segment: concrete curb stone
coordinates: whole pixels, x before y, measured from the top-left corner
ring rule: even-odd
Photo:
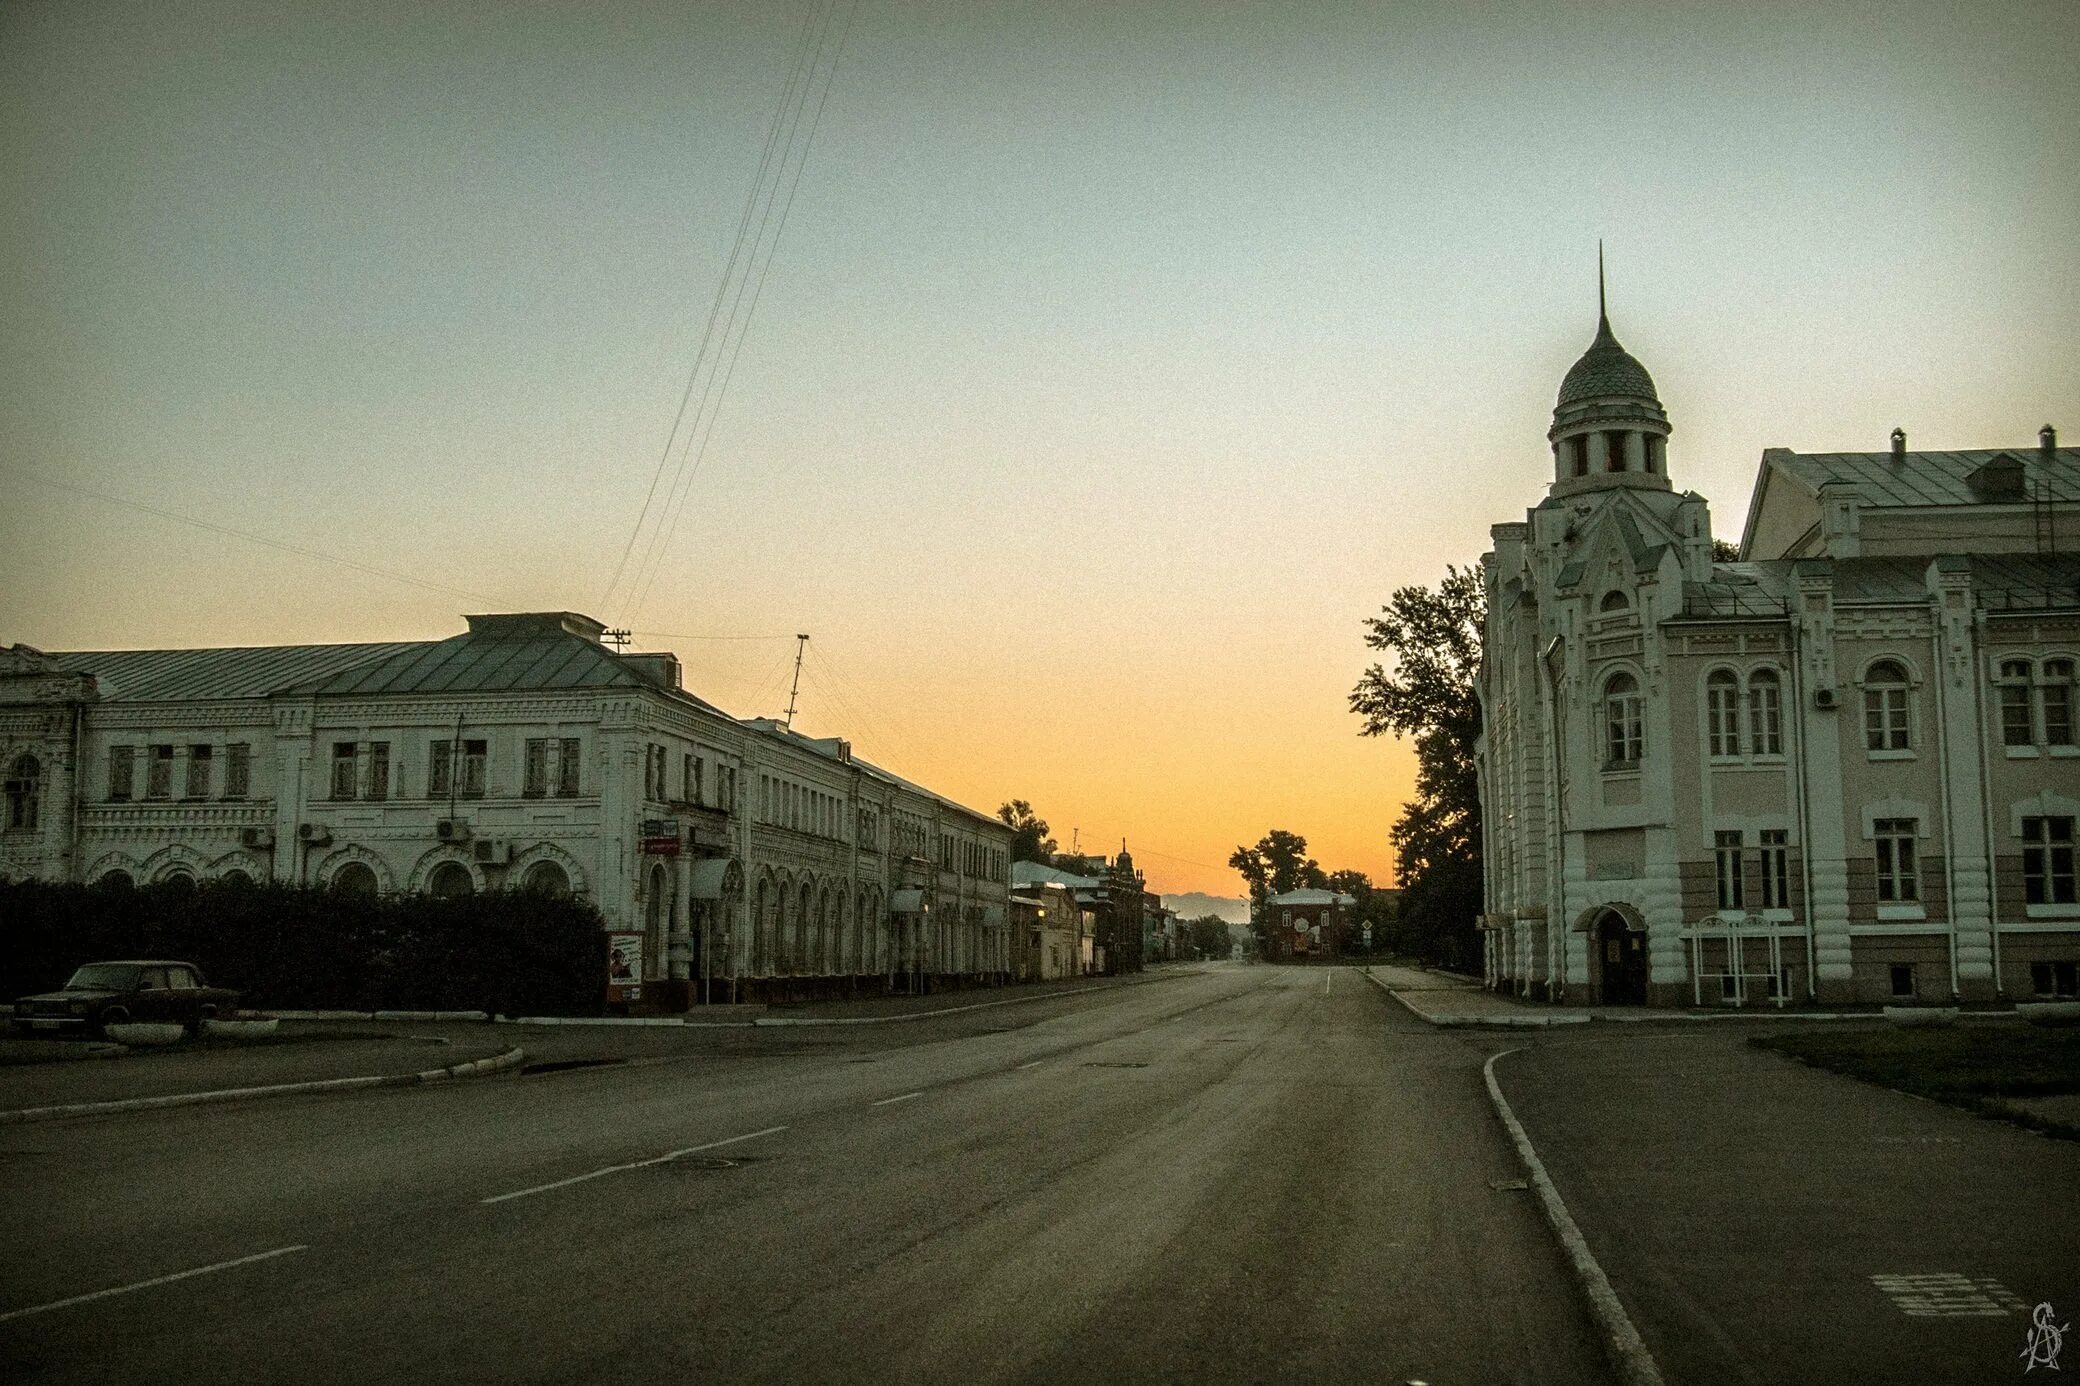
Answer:
[[[349,1091],[371,1088],[414,1086],[504,1071],[522,1064],[526,1057],[524,1050],[514,1047],[486,1058],[408,1074],[362,1076],[89,1103],[59,1105],[0,1111],[0,1125],[82,1116],[238,1101],[260,1098]]]

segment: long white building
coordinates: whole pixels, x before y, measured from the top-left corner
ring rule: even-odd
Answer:
[[[1707,500],[1673,489],[1666,446],[1671,430],[1648,371],[1619,344],[1606,321],[1561,386],[1550,432],[1553,481],[1522,522],[1496,525],[1482,567],[1489,610],[1479,691],[1485,723],[1478,754],[1484,825],[1486,977],[1493,988],[1576,1003],[1745,1004],[2026,999],[2074,994],[2080,941],[2074,846],[2080,815],[2080,742],[2074,726],[2080,617],[2080,451],[2059,448],[2048,426],[2032,448],[1912,452],[1896,431],[1890,449],[1869,453],[1764,452],[1736,563],[1715,561]]]
[[[468,616],[466,632],[441,641],[248,648],[46,653],[19,644],[0,652],[0,765],[6,776],[0,878],[146,883],[177,877],[296,882],[354,891],[460,893],[508,885],[580,893],[598,904],[626,962],[631,1002],[648,1005],[1002,979],[1008,972],[1009,827],[855,757],[846,741],[804,737],[771,720],[734,718],[684,689],[673,655],[622,653],[602,643],[602,624],[572,612]]]

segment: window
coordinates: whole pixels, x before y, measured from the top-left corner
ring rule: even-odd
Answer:
[[[1630,601],[1623,591],[1612,591],[1604,594],[1599,603],[1599,611],[1603,613],[1620,612],[1630,609]]]
[[[1788,909],[1790,904],[1788,886],[1788,831],[1783,829],[1764,829],[1759,834],[1759,861],[1761,876],[1762,909]]]
[[[136,748],[129,746],[114,746],[110,750],[108,799],[113,802],[126,802],[132,800],[133,795]]]
[[[1999,686],[2003,745],[2010,746],[2028,746],[2034,744],[2034,737],[2030,662],[2026,660],[2007,660],[1999,665]]]
[[[1890,964],[1890,986],[1891,994],[1896,997],[1912,997],[1916,995],[1913,964]]]
[[[171,744],[151,745],[147,771],[146,798],[152,800],[163,800],[172,798],[172,773],[174,757],[174,748]]]
[[[9,830],[32,831],[37,829],[39,822],[41,766],[34,754],[22,753],[9,768],[5,785],[6,813],[6,826]]]
[[[1630,674],[1619,672],[1606,682],[1604,702],[1606,727],[1607,768],[1629,768],[1637,765],[1643,754],[1642,705],[1637,682]]]
[[[366,798],[375,801],[386,800],[388,796],[390,769],[389,743],[382,741],[368,743],[368,775]]]
[[[557,782],[556,793],[558,797],[576,797],[580,794],[581,768],[580,739],[574,736],[560,739],[557,763]]]
[[[726,812],[734,812],[735,806],[736,772],[735,767],[725,766],[718,766],[718,778],[721,795],[721,808]]]
[[[1709,752],[1713,758],[1737,757],[1741,754],[1740,713],[1740,697],[1737,679],[1732,671],[1716,670],[1707,677],[1706,691]]]
[[[1873,825],[1876,859],[1876,879],[1877,900],[1882,903],[1904,903],[1918,901],[1918,873],[1916,857],[1916,839],[1918,835],[1918,819],[1876,819]]]
[[[2044,743],[2053,746],[2070,746],[2074,744],[2072,712],[2074,673],[2074,661],[2067,659],[2044,660],[2041,667],[2042,677],[2038,690],[2042,713]]]
[[[194,744],[189,747],[184,784],[184,797],[190,799],[203,799],[208,797],[211,791],[213,775],[213,747],[206,744]]]
[[[481,798],[485,796],[488,747],[486,740],[465,740],[462,744],[462,755],[460,797],[469,798]]]
[[[2030,968],[2032,993],[2039,996],[2071,998],[2080,993],[2080,967],[2073,961],[2033,962]]]
[[[355,742],[338,742],[333,744],[330,789],[330,798],[334,800],[352,800],[356,798],[356,782],[357,760]]]
[[[702,783],[701,764],[697,757],[686,753],[682,758],[682,797],[688,802],[699,805],[702,798]]]
[[[447,738],[430,742],[429,749],[427,784],[427,798],[432,799],[448,798],[453,792],[453,760],[455,743]]]
[[[1606,445],[1606,472],[1614,473],[1626,470],[1626,450],[1625,445],[1626,433],[1619,431],[1609,431],[1604,434]]]
[[[1864,699],[1867,749],[1871,751],[1902,751],[1909,748],[1908,705],[1908,680],[1904,667],[1895,661],[1885,660],[1873,665],[1865,676]]]
[[[548,791],[549,779],[549,740],[545,738],[529,738],[524,743],[523,781],[522,797],[545,797]]]
[[[1773,756],[1783,754],[1781,693],[1779,675],[1774,669],[1762,668],[1752,672],[1749,679],[1749,741],[1752,754]]]
[[[1740,831],[1719,831],[1714,834],[1716,880],[1718,909],[1723,912],[1737,912],[1744,909],[1744,894],[1742,837]]]
[[[226,746],[226,770],[224,792],[225,798],[244,798],[250,793],[250,745],[246,743],[231,743]]]
[[[2074,817],[2026,817],[2022,819],[2024,893],[2026,905],[2075,903]]]

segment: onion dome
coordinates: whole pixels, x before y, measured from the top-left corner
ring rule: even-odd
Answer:
[[[1600,316],[1598,331],[1591,345],[1566,374],[1559,391],[1556,410],[1586,399],[1604,397],[1625,397],[1658,403],[1655,385],[1648,370],[1620,344],[1611,329],[1607,316]]]

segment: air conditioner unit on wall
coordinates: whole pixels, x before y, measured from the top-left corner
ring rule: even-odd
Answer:
[[[481,839],[472,844],[474,859],[478,864],[503,865],[509,863],[511,856],[511,844],[505,841]]]
[[[1813,699],[1815,707],[1824,710],[1831,710],[1837,708],[1839,704],[1839,695],[1836,689],[1829,687],[1822,687],[1814,690]]]
[[[323,824],[305,823],[298,826],[298,837],[302,842],[313,845],[322,845],[330,842],[331,838],[330,828]]]
[[[241,846],[251,849],[263,849],[272,848],[275,843],[275,833],[272,828],[261,826],[252,826],[241,829],[240,836]]]
[[[444,842],[465,842],[471,837],[469,824],[465,820],[443,818],[436,821],[435,828],[435,835],[438,840]]]

